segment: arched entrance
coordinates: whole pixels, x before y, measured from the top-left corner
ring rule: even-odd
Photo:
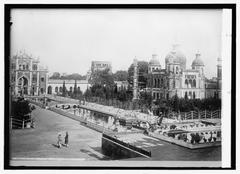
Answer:
[[[27,96],[28,92],[28,79],[27,78],[23,76],[24,77],[19,78],[18,82],[19,90],[20,88],[19,93],[22,94],[26,94]]]
[[[48,94],[52,94],[52,87],[50,86],[48,86]]]

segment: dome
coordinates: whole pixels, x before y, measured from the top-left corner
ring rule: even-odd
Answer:
[[[174,63],[179,63],[181,66],[182,67],[185,69],[186,67],[186,57],[180,50],[176,49],[176,46],[174,46],[173,50],[169,52],[165,58],[165,63],[167,64],[171,62]]]
[[[154,54],[152,55],[152,59],[150,60],[149,65],[160,65],[160,63],[158,59],[158,55]]]
[[[200,53],[198,53],[197,52],[196,57],[192,63],[192,66],[204,66],[204,62],[202,60],[200,56]]]

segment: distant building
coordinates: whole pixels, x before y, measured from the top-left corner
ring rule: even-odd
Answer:
[[[211,79],[205,79],[205,98],[217,98],[218,94],[218,85],[217,78],[213,78]]]
[[[74,90],[75,80],[71,79],[73,80],[54,79],[49,79],[48,81],[47,90],[47,94],[62,94],[64,80],[65,82],[65,86],[67,90],[68,91],[73,92]],[[90,85],[87,80],[76,80],[77,84],[77,90],[82,92],[84,93]]]
[[[92,61],[91,67],[91,71],[92,73],[96,71],[100,71],[99,70],[101,71],[107,69],[111,70],[109,71],[112,72],[112,67],[111,62],[107,61]]]
[[[20,52],[20,54],[14,55],[11,59],[10,64],[11,62],[10,73],[10,79],[12,91],[12,94],[19,95],[37,95],[44,94],[46,93],[48,76],[48,69],[41,66],[39,60],[30,56],[25,53]]]
[[[117,91],[126,90],[128,89],[129,85],[128,81],[114,81],[115,84],[117,88]]]
[[[147,90],[151,91],[153,99],[155,100],[163,98],[170,98],[176,95],[181,98],[196,99],[201,99],[210,97],[214,96],[214,92],[218,91],[218,95],[220,96],[221,76],[221,67],[222,66],[218,65],[218,77],[215,83],[210,80],[206,81],[204,70],[205,65],[201,58],[201,54],[198,52],[196,56],[191,65],[191,69],[186,69],[186,57],[180,50],[177,44],[173,46],[173,48],[167,55],[165,58],[165,69],[162,69],[157,55],[153,55],[149,63],[148,70],[148,75]]]

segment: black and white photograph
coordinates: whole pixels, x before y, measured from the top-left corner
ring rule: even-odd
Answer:
[[[205,168],[218,168],[231,167],[233,141],[231,131],[234,127],[231,123],[235,116],[231,109],[232,94],[231,77],[231,63],[235,61],[232,42],[232,32],[233,6],[212,6],[208,8],[192,6],[182,8],[167,6],[158,5],[142,6],[117,5],[109,6],[88,5],[64,7],[60,5],[50,6],[8,6],[9,18],[5,18],[5,25],[9,26],[9,53],[4,62],[9,63],[5,82],[9,82],[6,94],[9,115],[5,115],[5,138],[8,150],[5,165],[10,168],[53,167],[99,167],[126,167]]]

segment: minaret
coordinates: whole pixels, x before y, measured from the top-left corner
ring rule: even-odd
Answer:
[[[137,66],[138,62],[136,58],[134,60],[134,65],[133,63],[134,67],[134,71],[133,82],[133,100],[139,99],[138,98],[138,76],[137,72],[138,64]]]

